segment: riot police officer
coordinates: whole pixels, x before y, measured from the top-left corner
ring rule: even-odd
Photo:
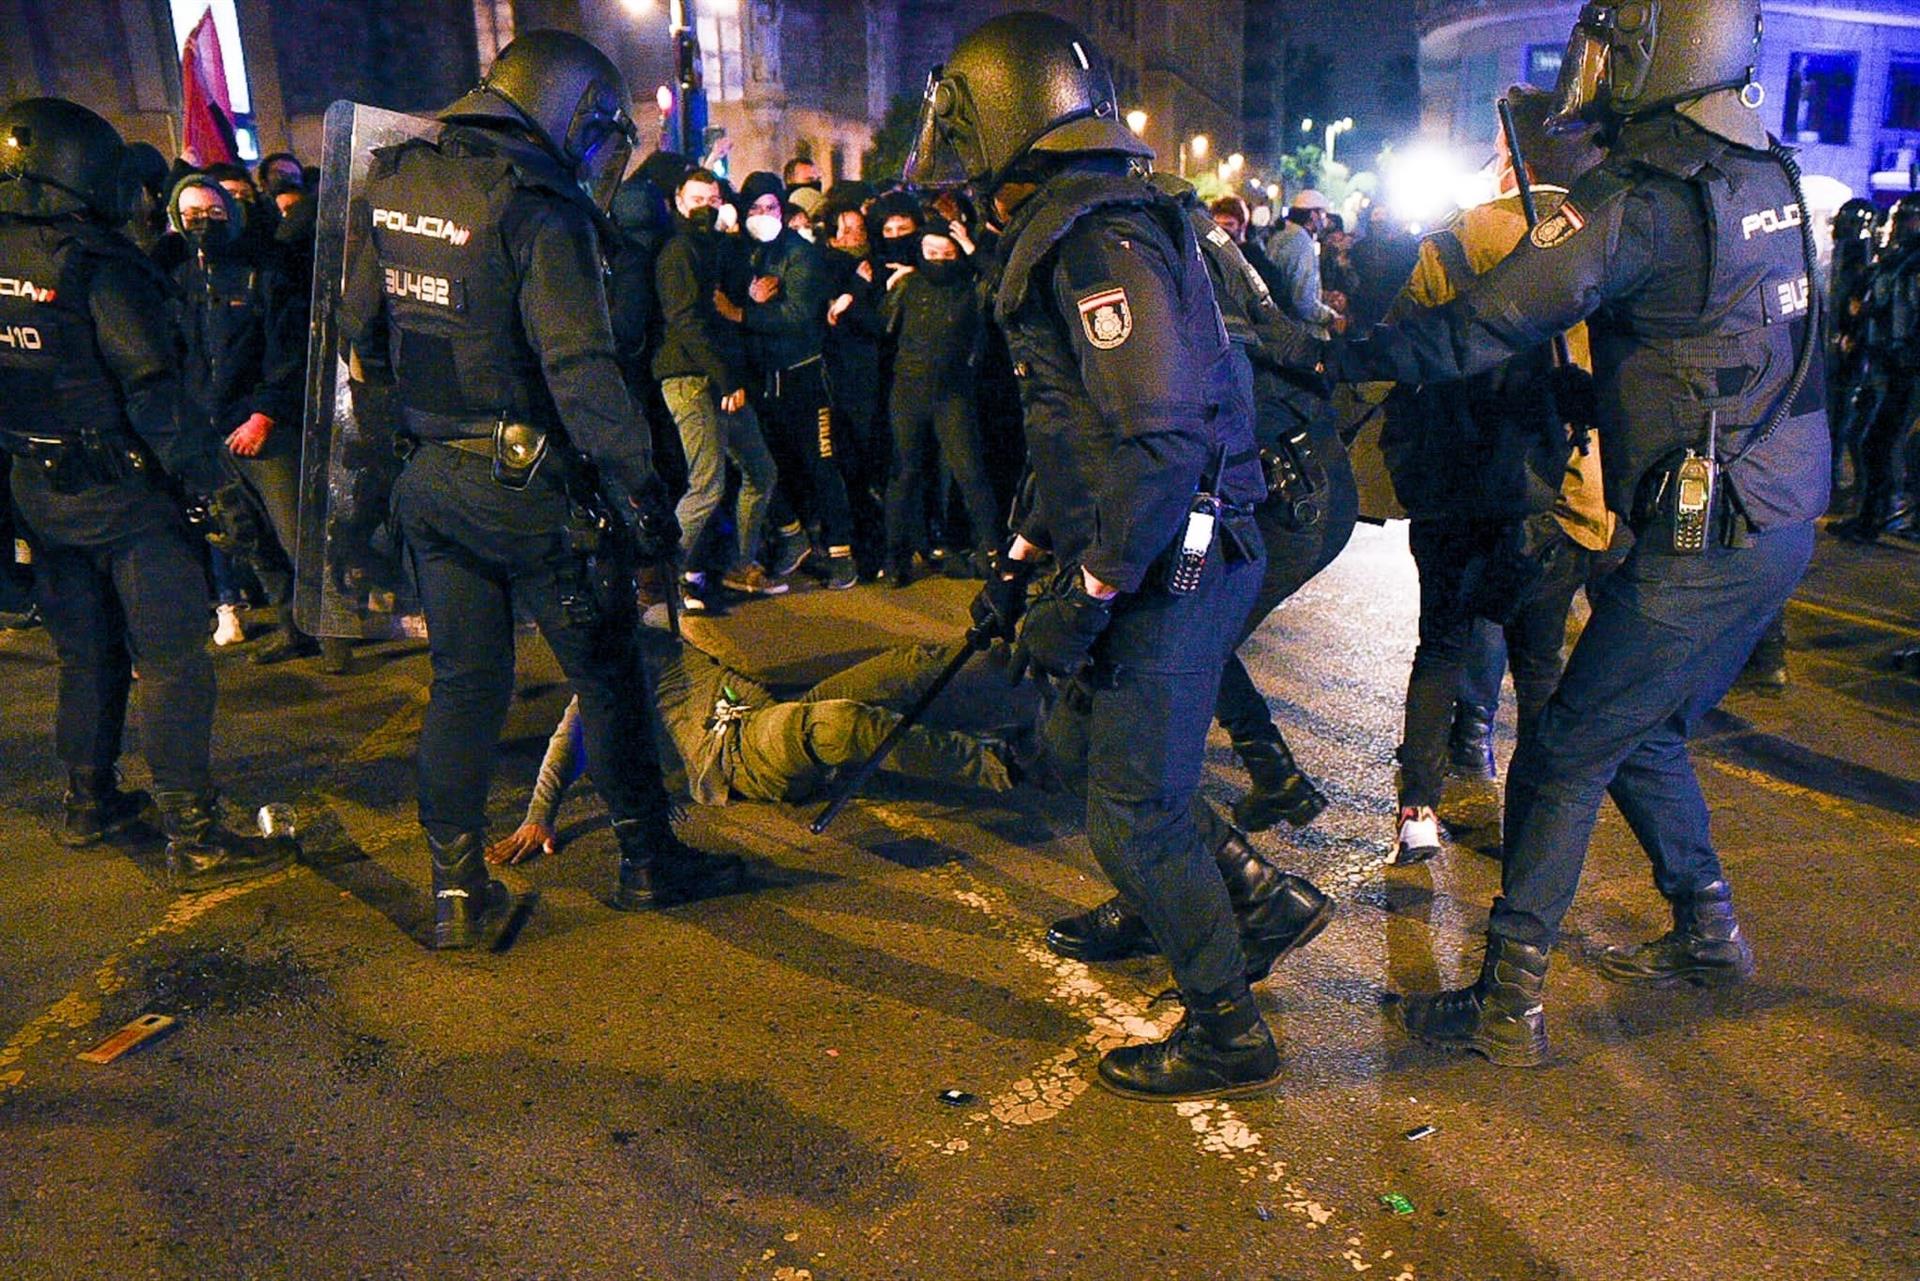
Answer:
[[[1832,532],[1851,542],[1874,543],[1894,519],[1902,447],[1920,409],[1920,196],[1908,195],[1896,202],[1889,216],[1887,242],[1872,272],[1866,298],[1863,340],[1867,368],[1862,380],[1861,434],[1857,446],[1860,458],[1861,504],[1856,516],[1832,526]],[[1909,527],[1920,527],[1920,520],[1908,515]]]
[[[605,295],[599,222],[629,158],[633,134],[622,75],[596,47],[572,34],[533,30],[504,48],[479,86],[440,113],[444,132],[373,153],[343,300],[345,329],[370,383],[390,383],[410,455],[393,499],[428,621],[434,680],[418,755],[420,816],[432,853],[435,948],[460,948],[495,940],[520,904],[485,872],[484,813],[494,748],[512,695],[514,608],[530,611],[581,700],[590,757],[621,848],[616,906],[625,911],[732,887],[741,863],[697,854],[675,839],[654,748],[631,686],[644,680],[634,654],[632,568],[604,577],[607,557],[589,563],[569,533],[575,506],[592,504],[585,467],[597,468],[597,488],[656,556],[678,539],[644,427],[621,378]]]
[[[288,863],[298,853],[290,838],[239,837],[220,824],[208,763],[216,680],[204,648],[205,616],[181,603],[205,599],[204,571],[177,494],[234,496],[235,483],[219,462],[220,437],[192,411],[178,379],[176,333],[167,321],[165,278],[121,231],[132,204],[122,141],[109,123],[77,103],[44,98],[16,102],[0,114],[0,443],[13,457],[11,494],[34,555],[36,596],[60,663],[56,747],[69,772],[62,843],[79,847],[136,827],[150,802],[145,793],[120,790],[117,770],[134,658],[139,658],[144,747],[166,836],[169,877],[178,890],[197,890],[265,873]]]
[[[1573,896],[1602,797],[1610,793],[1652,860],[1656,886],[1671,905],[1673,930],[1646,945],[1608,951],[1599,967],[1610,981],[1659,987],[1740,982],[1754,967],[1708,828],[1708,810],[1686,750],[1696,718],[1717,703],[1805,570],[1830,486],[1811,233],[1791,156],[1767,135],[1751,108],[1761,26],[1759,0],[1594,0],[1583,8],[1564,63],[1558,121],[1597,123],[1609,154],[1507,260],[1470,284],[1456,301],[1382,330],[1327,362],[1340,377],[1425,382],[1469,376],[1588,318],[1596,372],[1587,389],[1600,431],[1607,506],[1631,524],[1636,540],[1626,564],[1594,590],[1594,612],[1533,735],[1522,742],[1508,773],[1502,894],[1492,907],[1484,966],[1472,987],[1399,1001],[1399,1018],[1414,1036],[1515,1066],[1543,1063],[1548,1050],[1542,999],[1549,952]],[[1580,418],[1577,378],[1568,378],[1561,406]]]
[[[1264,495],[1246,393],[1235,385],[1230,349],[1191,227],[1179,206],[1130,170],[1147,149],[1120,121],[1111,77],[1089,39],[1052,16],[1018,12],[993,19],[966,36],[928,86],[910,176],[927,178],[936,142],[956,151],[980,201],[1004,227],[992,307],[1014,360],[1027,425],[1030,483],[1005,560],[974,603],[979,625],[1017,636],[1016,657],[1069,684],[1047,728],[1052,759],[1085,790],[1092,852],[1168,958],[1187,1014],[1165,1042],[1114,1049],[1100,1062],[1100,1083],[1128,1097],[1157,1100],[1222,1096],[1262,1089],[1278,1075],[1278,1052],[1247,985],[1240,931],[1224,880],[1190,812],[1222,665],[1258,588],[1264,561],[1251,510]],[[1025,582],[1043,551],[1059,565],[1050,587],[1022,614]],[[1248,913],[1272,909],[1276,894]]]
[[[1873,272],[1878,226],[1878,211],[1870,200],[1856,198],[1845,202],[1832,218],[1832,251],[1827,292],[1829,424],[1834,443],[1835,489],[1841,490],[1843,477],[1848,484],[1858,484],[1857,435],[1854,408],[1866,369],[1864,337],[1867,299]]]

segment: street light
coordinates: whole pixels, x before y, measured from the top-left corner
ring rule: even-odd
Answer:
[[[1143,135],[1149,120],[1148,114],[1142,109],[1134,109],[1127,112],[1125,118],[1128,127],[1137,135]]]
[[[651,12],[654,6],[652,0],[622,0],[623,7],[630,14],[636,16],[642,16]]]
[[[1355,121],[1350,117],[1329,123],[1326,127],[1325,163],[1330,166],[1334,163],[1336,139],[1339,135],[1352,130],[1355,126]]]
[[[1211,142],[1206,134],[1195,134],[1190,141],[1195,160],[1204,160],[1208,153]]]
[[[1241,153],[1235,152],[1228,157],[1226,163],[1232,172],[1238,172],[1244,168],[1245,164],[1245,156]]]
[[[1304,117],[1300,123],[1300,131],[1303,133],[1310,133],[1315,123],[1311,117]]]

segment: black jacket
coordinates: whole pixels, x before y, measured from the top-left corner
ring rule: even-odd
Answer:
[[[936,284],[922,265],[887,290],[881,304],[883,319],[894,344],[893,383],[896,390],[904,383],[914,385],[914,394],[930,400],[948,396],[972,396],[972,378],[984,340],[985,311],[976,278],[965,260],[952,263],[953,278]]]
[[[719,233],[694,231],[686,219],[676,216],[674,233],[660,249],[655,266],[655,282],[663,327],[659,347],[651,363],[655,379],[702,375],[710,380],[716,394],[723,398],[746,386],[747,374],[745,351],[739,326],[721,316],[714,304],[714,293],[722,284],[724,237]]]
[[[255,413],[264,414],[291,437],[298,435],[303,400],[309,303],[306,289],[288,274],[284,256],[244,242],[229,254],[192,254],[175,271],[187,357],[183,373],[189,394],[218,430],[229,431]]]
[[[769,374],[799,365],[821,356],[825,341],[826,311],[832,297],[832,274],[824,251],[786,227],[774,241],[751,245],[752,276],[774,276],[781,282],[778,292],[766,303],[743,302],[749,355],[758,372]]]
[[[1236,388],[1233,357],[1191,228],[1178,204],[1138,179],[1106,172],[1071,168],[1050,179],[1014,213],[1000,247],[1000,274],[994,298],[995,320],[1004,330],[1019,382],[1028,444],[1031,499],[1017,515],[1017,533],[1124,592],[1136,592],[1182,532],[1194,496],[1221,471],[1220,497],[1247,514],[1264,498],[1248,396]],[[1236,512],[1226,522],[1231,535],[1258,547],[1257,536]]]

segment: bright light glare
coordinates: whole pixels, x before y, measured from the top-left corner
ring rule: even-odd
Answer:
[[[1148,115],[1144,110],[1134,109],[1127,112],[1125,118],[1128,126],[1135,134],[1143,134],[1148,124]]]
[[[655,98],[656,104],[659,111],[664,114],[672,112],[674,101],[674,93],[670,86],[663,84],[657,87]]]
[[[655,6],[652,0],[622,0],[622,4],[627,13],[634,16],[643,16],[652,12]]]
[[[1398,221],[1428,225],[1439,221],[1462,206],[1462,197],[1475,177],[1450,150],[1426,144],[1416,144],[1381,156],[1386,204]]]
[[[1197,134],[1192,137],[1190,145],[1192,154],[1196,159],[1204,159],[1208,153],[1211,142],[1206,134]]]

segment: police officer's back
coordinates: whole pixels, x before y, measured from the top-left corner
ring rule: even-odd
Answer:
[[[1708,832],[1708,812],[1685,749],[1694,720],[1721,697],[1805,570],[1830,482],[1809,229],[1791,158],[1768,137],[1751,108],[1760,29],[1759,0],[1640,0],[1586,5],[1563,64],[1561,119],[1598,122],[1610,154],[1517,251],[1447,306],[1409,319],[1328,364],[1343,375],[1417,382],[1469,376],[1589,318],[1607,504],[1636,534],[1630,560],[1595,591],[1594,612],[1534,736],[1522,744],[1509,771],[1503,896],[1494,904],[1482,977],[1473,987],[1403,1002],[1404,1022],[1417,1036],[1514,1064],[1539,1064],[1547,1055],[1541,1000],[1548,953],[1572,898],[1602,796],[1610,791],[1653,859],[1656,884],[1671,906],[1675,929],[1651,944],[1608,952],[1600,969],[1614,981],[1658,986],[1739,981],[1754,965]]]
[[[1892,521],[1901,480],[1900,453],[1920,409],[1920,196],[1908,195],[1896,203],[1888,218],[1887,242],[1869,276],[1859,335],[1867,369],[1863,427],[1859,443],[1861,482],[1860,510],[1851,518],[1830,527],[1833,533],[1852,542],[1873,543]],[[1911,515],[1908,528],[1920,527]]]
[[[163,277],[119,228],[128,216],[122,142],[110,125],[83,107],[56,98],[16,102],[0,113],[0,442],[14,458],[10,489],[35,555],[36,593],[62,665],[56,747],[69,772],[64,841],[79,846],[135,825],[148,802],[144,793],[119,791],[117,771],[134,654],[139,653],[144,746],[167,836],[169,875],[180,890],[202,888],[283,866],[295,853],[291,841],[239,837],[220,826],[208,761],[216,685],[205,650],[205,614],[182,604],[206,600],[200,559],[178,498],[227,492],[231,481],[219,462],[220,439],[183,396]]]
[[[596,203],[608,200],[624,171],[633,136],[621,74],[595,47],[573,35],[535,31],[503,49],[482,84],[441,114],[448,125],[437,141],[404,143],[373,155],[345,304],[346,327],[364,368],[394,384],[406,437],[419,444],[395,488],[395,504],[427,614],[436,678],[420,747],[420,812],[433,854],[436,947],[473,946],[505,925],[518,905],[483,865],[485,803],[494,747],[512,691],[514,608],[531,612],[581,699],[589,745],[622,851],[616,907],[643,908],[659,895],[694,894],[735,883],[738,862],[708,861],[675,841],[650,736],[634,697],[632,573],[613,555],[614,523],[636,520],[641,538],[668,547],[678,537],[651,464],[649,436],[623,385],[608,316]],[[613,510],[583,525],[574,512],[603,504]]]

